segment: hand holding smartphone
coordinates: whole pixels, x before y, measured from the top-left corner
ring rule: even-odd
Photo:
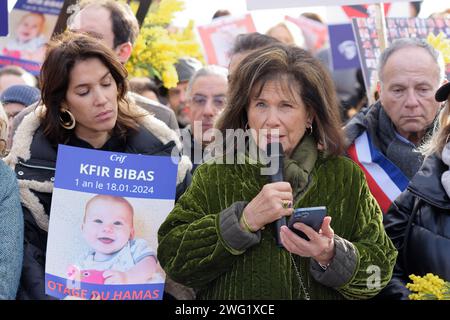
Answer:
[[[294,212],[289,220],[288,226],[292,231],[305,240],[309,241],[309,238],[301,231],[294,228],[294,224],[298,222],[306,224],[318,233],[322,225],[324,219],[327,213],[325,205],[319,207],[299,208],[294,210]]]

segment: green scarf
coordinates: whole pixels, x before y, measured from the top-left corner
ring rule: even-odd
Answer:
[[[294,202],[296,201],[298,197],[306,188],[308,184],[310,175],[315,165],[318,156],[317,143],[313,137],[309,135],[305,135],[293,151],[290,157],[286,157],[284,161],[284,173],[286,181],[290,182],[293,190]]]

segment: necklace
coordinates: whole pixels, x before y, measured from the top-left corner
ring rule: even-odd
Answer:
[[[297,266],[296,262],[295,264],[295,260],[293,257],[291,253],[289,253],[292,262],[297,276],[300,287],[302,289],[304,296],[306,300],[310,300],[310,296],[306,289],[300,272],[301,270],[300,266]]]

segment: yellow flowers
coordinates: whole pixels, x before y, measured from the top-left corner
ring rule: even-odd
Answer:
[[[167,28],[173,18],[175,12],[183,10],[184,6],[184,2],[180,0],[162,0],[158,5],[152,6],[144,21],[134,47],[132,55],[126,65],[127,70],[131,76],[142,76],[155,77],[161,80],[166,88],[171,88],[176,86],[178,81],[178,76],[174,66],[179,58],[186,56],[193,57],[203,61],[203,57],[199,43],[196,40],[193,31],[193,22],[190,22],[185,31],[176,31],[170,32]]]
[[[433,35],[435,34],[430,33],[427,38],[427,42],[437,50],[440,51],[443,56],[445,63],[446,64],[450,63],[450,40],[446,38],[446,35],[442,32],[441,32],[436,36]]]
[[[414,275],[409,276],[413,283],[408,283],[406,286],[409,290],[417,293],[413,293],[408,297],[412,300],[450,300],[450,283],[446,282],[435,275],[429,273],[422,277]]]

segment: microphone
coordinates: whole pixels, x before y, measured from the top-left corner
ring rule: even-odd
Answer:
[[[283,171],[284,155],[282,144],[278,142],[272,142],[267,144],[267,155],[270,160],[270,164],[271,168],[276,164],[275,172],[270,177],[270,182],[278,182],[283,181],[284,177]],[[275,221],[275,237],[278,247],[283,247],[280,237],[280,232],[281,226],[286,225],[286,217],[284,216],[279,219]]]

